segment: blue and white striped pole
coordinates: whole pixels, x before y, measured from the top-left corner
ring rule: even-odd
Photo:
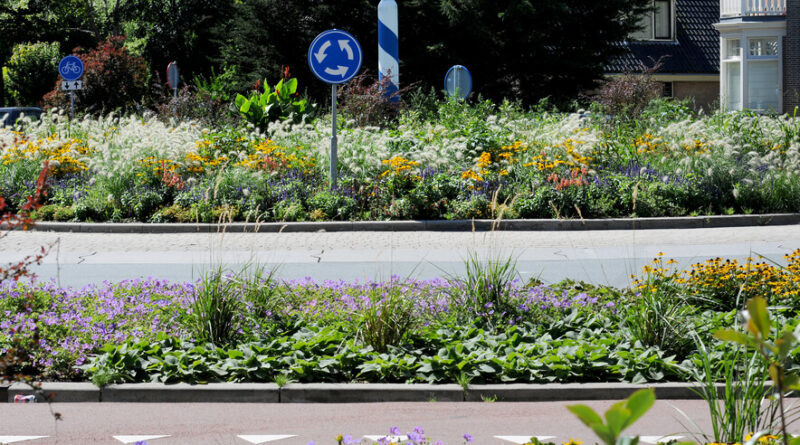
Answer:
[[[395,95],[399,88],[399,56],[398,23],[398,8],[395,0],[381,0],[378,6],[378,23],[379,81],[386,77],[390,78],[390,84],[385,92],[386,95],[392,98],[392,102],[400,99]]]

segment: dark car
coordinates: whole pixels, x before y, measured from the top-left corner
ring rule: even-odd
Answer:
[[[12,127],[23,115],[36,120],[40,117],[43,112],[42,108],[32,107],[2,107],[0,110],[0,127]]]

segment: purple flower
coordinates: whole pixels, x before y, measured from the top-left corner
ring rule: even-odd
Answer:
[[[473,436],[472,436],[469,434],[464,434],[463,437],[465,441],[465,442],[469,443],[473,441]]]
[[[401,433],[400,429],[397,427],[395,426],[390,428],[390,434],[396,436],[400,435]]]

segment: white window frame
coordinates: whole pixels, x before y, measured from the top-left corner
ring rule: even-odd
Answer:
[[[741,100],[741,109],[747,109],[750,102],[749,91],[750,72],[749,64],[761,61],[778,62],[778,76],[776,89],[778,97],[778,108],[774,111],[781,112],[783,108],[783,38],[785,34],[785,28],[765,27],[756,28],[757,24],[748,24],[748,27],[742,27],[737,30],[728,30],[718,27],[721,33],[720,38],[720,46],[721,50],[720,59],[721,64],[720,80],[721,104],[725,109],[730,110],[730,106],[725,95],[728,90],[727,85],[727,73],[729,62],[740,62],[740,74],[739,96]],[[758,38],[777,38],[777,54],[765,56],[750,56],[750,41]],[[738,57],[727,58],[727,44],[730,39],[739,39],[740,45],[740,53]],[[765,110],[753,109],[753,111],[767,112],[772,110]]]
[[[675,0],[667,0],[669,4],[669,37],[655,37],[656,23],[656,16],[655,5],[657,0],[652,0],[651,7],[654,9],[646,14],[649,14],[641,19],[645,20],[649,19],[650,23],[649,28],[649,36],[647,37],[641,35],[633,34],[629,37],[630,40],[639,41],[663,41],[667,42],[676,40],[676,21]]]

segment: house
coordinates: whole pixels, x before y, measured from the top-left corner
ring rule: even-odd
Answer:
[[[800,103],[800,0],[721,0],[720,21],[713,26],[720,32],[721,75],[720,96],[722,108],[729,110],[751,109],[764,112],[773,111],[792,113]]]
[[[713,26],[720,20],[720,0],[653,0],[653,11],[642,19],[642,30],[630,36],[628,41],[620,43],[621,53],[612,59],[605,69],[608,75],[642,72],[642,66],[652,67],[659,60],[663,65],[654,75],[654,79],[664,84],[664,96],[682,99],[691,97],[696,107],[708,109],[717,107],[719,103],[720,79],[719,34]]]
[[[614,58],[606,69],[609,74],[641,71],[642,64],[652,66],[655,61],[661,59],[664,65],[654,77],[665,85],[665,95],[677,98],[692,97],[697,105],[707,109],[718,106],[726,110],[748,109],[757,111],[791,113],[800,105],[800,0],[653,0],[653,11],[643,18],[643,29],[621,44],[622,54]]]

